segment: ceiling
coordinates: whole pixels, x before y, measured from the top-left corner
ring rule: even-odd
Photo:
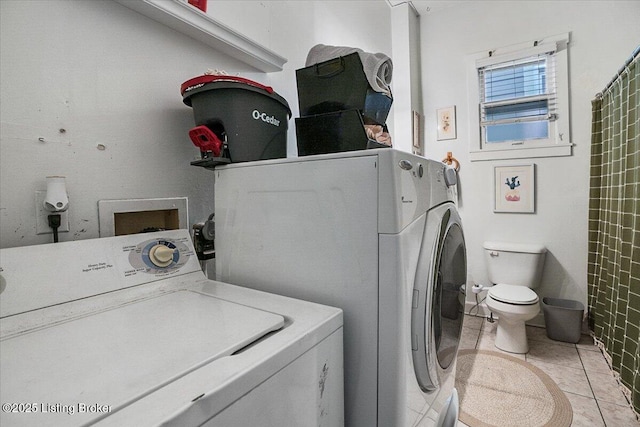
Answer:
[[[462,4],[467,3],[467,1],[457,0],[436,0],[432,1],[428,0],[386,0],[388,4],[392,7],[405,3],[410,3],[417,12],[421,15],[425,15],[429,13],[437,12],[437,11],[461,5]]]

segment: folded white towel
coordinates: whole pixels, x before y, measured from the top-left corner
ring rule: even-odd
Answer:
[[[319,44],[310,49],[306,61],[306,67],[311,65],[354,53],[358,53],[362,63],[364,72],[371,87],[375,91],[383,93],[391,97],[390,83],[392,78],[393,68],[392,61],[387,55],[380,53],[368,53],[358,48],[331,46]]]

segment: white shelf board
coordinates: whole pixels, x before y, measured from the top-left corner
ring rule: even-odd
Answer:
[[[117,2],[152,19],[203,43],[217,50],[241,61],[263,72],[281,71],[287,59],[259,44],[216,20],[182,0],[114,0]]]

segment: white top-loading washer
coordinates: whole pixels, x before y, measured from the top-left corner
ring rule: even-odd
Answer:
[[[342,310],[207,280],[202,273],[186,230],[164,232],[0,250],[0,323],[0,395],[2,402],[1,425],[112,425],[116,426],[175,425],[241,426],[252,425],[281,426],[292,422],[301,426],[343,426]]]

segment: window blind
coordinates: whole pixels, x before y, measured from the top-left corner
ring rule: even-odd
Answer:
[[[536,46],[530,50],[482,59],[477,65],[480,101],[480,124],[483,129],[485,142],[500,142],[542,138],[547,138],[549,134],[548,122],[557,119],[557,107],[555,65],[555,43],[542,46]]]
[[[557,103],[555,89],[555,71],[553,56],[549,54],[485,67],[478,70],[480,94],[481,114],[481,125],[488,125],[528,121],[549,120],[555,119]]]

